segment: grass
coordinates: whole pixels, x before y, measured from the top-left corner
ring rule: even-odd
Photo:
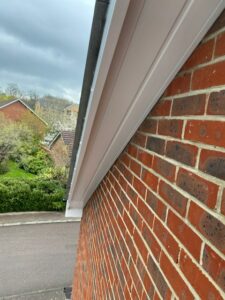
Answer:
[[[12,161],[9,161],[8,165],[9,171],[7,173],[0,175],[0,179],[3,178],[22,178],[24,179],[29,178],[33,178],[36,176],[32,174],[27,172],[22,169],[20,169],[17,163]]]

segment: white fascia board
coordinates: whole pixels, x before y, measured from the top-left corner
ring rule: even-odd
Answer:
[[[1,109],[10,105],[14,103],[19,101],[19,99],[15,99],[17,100],[14,100],[0,107],[0,109]]]
[[[100,101],[102,92],[112,60],[120,34],[130,1],[131,0],[111,0],[107,12],[107,16],[105,25],[101,44],[97,63],[88,104],[87,111],[83,127],[83,130],[78,151],[77,156],[76,162],[72,178],[70,191],[69,192],[67,203],[67,210],[70,206],[70,202],[72,201],[74,186],[75,188],[76,183],[83,160],[87,145],[97,109]]]
[[[65,217],[71,218],[71,217],[75,218],[80,219],[82,218],[83,210],[81,209],[73,209],[67,208],[65,213]]]
[[[129,104],[125,115],[115,124],[111,123],[117,130],[108,139],[108,146],[101,150],[101,144],[99,147],[101,137],[109,135],[107,119],[110,112],[114,113],[119,112],[120,108],[113,97],[108,99],[111,110],[102,115],[102,124],[99,129],[98,144],[88,145],[90,147],[89,152],[93,152],[92,156],[83,164],[83,160],[79,161],[78,157],[79,170],[76,175],[76,179],[80,175],[80,171],[83,166],[82,173],[78,186],[74,180],[70,193],[71,207],[82,209],[115,160],[124,148],[139,126],[175,75],[197,45],[224,8],[225,4],[225,0],[193,0],[191,1],[183,1],[184,5],[178,15],[174,19],[172,27],[168,29],[168,33],[165,40],[159,46],[158,53],[150,65],[142,83],[137,90],[134,98],[129,99]],[[154,0],[145,2],[149,10],[157,7],[160,13],[160,7],[172,14],[171,3],[158,0]],[[155,17],[155,29],[163,22],[158,16],[158,21]],[[129,70],[129,65],[127,62],[127,77],[137,69]],[[96,167],[94,162],[96,154],[101,156]],[[89,107],[89,114],[85,122],[88,123],[91,112],[91,107]],[[138,29],[140,37],[143,27],[140,25]],[[88,164],[93,167],[92,174],[87,166]],[[147,20],[146,10],[143,8],[143,14]],[[148,32],[145,31],[146,38],[151,39]],[[128,91],[120,89],[124,96]],[[137,59],[142,60],[146,57],[139,57],[137,52]],[[95,125],[93,117],[91,130]],[[80,147],[79,151],[81,156],[82,147]],[[174,1],[174,5],[181,3]],[[113,103],[118,106],[113,108]],[[86,153],[82,152],[83,158]],[[130,66],[133,61],[130,59]],[[82,134],[85,136],[85,129]],[[88,178],[87,173],[91,173]],[[93,94],[96,92],[94,88]],[[114,131],[110,130],[110,134]],[[100,65],[99,70],[102,70]]]

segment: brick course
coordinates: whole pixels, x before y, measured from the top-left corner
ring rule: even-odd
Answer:
[[[225,136],[225,12],[223,12],[209,32],[184,65],[138,130],[105,177],[84,208],[73,288],[73,299],[184,299],[225,299]]]

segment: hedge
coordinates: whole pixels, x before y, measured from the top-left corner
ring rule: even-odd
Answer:
[[[32,211],[45,211],[62,210],[65,208],[65,204],[63,201],[65,190],[61,183],[59,181],[55,180],[31,179],[13,179],[9,178],[0,180],[0,213],[7,212]]]

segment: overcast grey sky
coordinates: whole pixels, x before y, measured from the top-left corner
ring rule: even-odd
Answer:
[[[80,94],[87,51],[93,15],[95,0],[0,0],[0,87],[3,88],[10,82],[17,83],[21,89],[28,91],[33,90],[41,94],[49,93],[57,96],[68,97],[78,102]]]

